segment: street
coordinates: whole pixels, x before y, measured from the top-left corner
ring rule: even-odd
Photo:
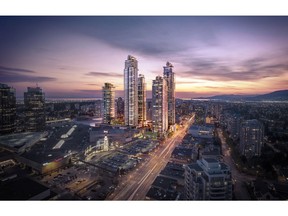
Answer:
[[[234,192],[236,200],[249,200],[251,199],[249,194],[245,185],[245,182],[254,180],[255,178],[256,177],[245,175],[247,174],[240,173],[237,169],[236,165],[231,156],[231,150],[227,144],[222,131],[220,128],[217,128],[218,135],[221,141],[221,145],[223,157],[224,162],[231,168],[232,178],[234,182]]]
[[[157,176],[160,172],[166,165],[170,159],[170,156],[175,147],[181,142],[186,133],[187,128],[190,126],[194,118],[194,114],[186,123],[184,127],[180,128],[172,137],[168,139],[149,157],[136,169],[132,171],[125,176],[121,176],[120,182],[113,193],[106,199],[109,200],[145,200],[145,197],[150,188],[150,187]]]

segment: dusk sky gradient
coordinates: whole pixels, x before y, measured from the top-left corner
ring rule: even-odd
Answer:
[[[288,16],[271,17],[187,16],[158,16],[154,17],[144,16],[139,17],[111,16],[103,17],[99,16],[57,17],[52,16],[44,17],[2,17],[0,19],[0,82],[16,87],[17,97],[22,97],[28,86],[38,86],[42,88],[48,97],[101,97],[101,89],[105,82],[112,82],[116,87],[116,97],[123,96],[124,72],[124,63],[128,55],[133,55],[138,59],[139,74],[144,74],[147,82],[148,97],[151,96],[152,81],[158,75],[163,75],[163,67],[169,60],[174,66],[176,85],[176,96],[180,98],[190,98],[202,96],[210,96],[218,94],[260,94],[278,90],[287,89],[288,83]]]

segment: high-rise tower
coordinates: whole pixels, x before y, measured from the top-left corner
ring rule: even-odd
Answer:
[[[24,100],[25,110],[26,130],[28,131],[32,131],[32,132],[45,130],[46,117],[45,116],[45,95],[41,88],[39,87],[33,88],[35,87],[28,87],[26,92],[24,92]]]
[[[170,126],[175,124],[175,82],[174,77],[173,66],[169,61],[168,63],[167,61],[166,66],[162,67],[164,68],[163,76],[167,81],[167,89],[168,93],[167,93],[168,111],[168,125]]]
[[[153,131],[158,133],[159,135],[163,135],[163,133],[167,131],[168,127],[168,114],[167,93],[167,81],[160,76],[157,76],[155,80],[153,80],[152,89],[152,113]]]
[[[124,100],[120,97],[119,97],[116,102],[117,106],[117,113],[116,111],[117,118],[123,118],[124,116]]]
[[[5,84],[0,84],[0,135],[7,134],[14,132],[16,127],[16,122],[15,124],[16,116],[16,100],[15,89]]]
[[[112,119],[115,117],[115,93],[113,84],[109,83],[105,83],[103,87],[102,86],[103,100],[103,123],[108,123],[110,124]]]
[[[128,57],[126,61],[125,60],[124,79],[124,108],[125,112],[124,114],[125,120],[125,124],[128,125],[133,126],[137,126],[138,124],[138,62],[136,58],[130,55],[128,55]]]
[[[146,117],[146,86],[145,79],[144,75],[140,74],[138,78],[138,122],[143,126],[145,121],[147,120]]]
[[[263,145],[264,133],[264,128],[262,123],[255,119],[251,120],[247,120],[245,121],[241,124],[240,135],[240,142],[239,149],[241,154],[247,156],[245,157],[250,158],[254,156],[261,156],[261,150],[264,144]]]

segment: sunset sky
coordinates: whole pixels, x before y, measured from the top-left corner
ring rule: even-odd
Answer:
[[[116,87],[116,97],[123,96],[123,77],[124,63],[128,55],[134,55],[138,60],[139,74],[144,74],[147,82],[148,97],[151,96],[152,81],[158,75],[162,75],[164,66],[168,60],[173,64],[176,78],[176,96],[180,98],[190,98],[202,96],[210,96],[218,94],[257,94],[266,93],[277,90],[287,89],[288,83],[288,17],[259,17],[183,16],[129,17],[106,16],[50,17],[2,17],[0,19],[0,83],[5,83],[16,88],[18,98],[23,96],[23,92],[30,86],[40,86],[45,92],[47,97],[101,97],[101,88],[105,82],[112,82]]]

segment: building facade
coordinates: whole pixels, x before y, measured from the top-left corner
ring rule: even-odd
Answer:
[[[14,132],[16,128],[16,92],[14,88],[8,86],[8,85],[0,83],[0,135],[8,134]]]
[[[162,135],[167,131],[168,127],[168,113],[167,92],[167,84],[166,80],[162,77],[161,76],[157,76],[155,80],[153,80],[152,87],[152,115],[153,131],[159,134],[160,135]]]
[[[227,127],[227,129],[230,133],[230,137],[235,141],[237,141],[239,139],[240,133],[241,123],[243,120],[241,116],[237,115],[233,115],[228,118]]]
[[[105,123],[110,124],[112,119],[115,118],[115,96],[114,85],[110,83],[105,83],[103,87],[102,86],[103,104],[103,123]]]
[[[130,55],[128,55],[128,57],[126,61],[125,60],[124,79],[124,111],[125,109],[124,115],[125,121],[125,125],[133,126],[137,126],[138,124],[138,62],[136,58]]]
[[[185,194],[187,200],[232,200],[232,180],[230,168],[226,164],[218,162],[216,159],[208,158],[202,158],[201,160],[197,160],[196,163],[189,164],[184,166],[185,172],[184,171],[185,181]]]
[[[148,121],[152,121],[152,113],[153,109],[152,104],[152,99],[151,98],[146,100],[147,101],[146,105],[147,105],[146,117]]]
[[[123,118],[124,116],[124,101],[122,97],[119,97],[116,102],[117,106],[116,104],[117,108],[117,113],[116,111],[117,115],[117,118]]]
[[[247,120],[245,121],[241,124],[240,137],[240,143],[239,147],[240,153],[248,158],[250,158],[254,156],[260,156],[261,154],[261,150],[263,146],[264,132],[264,128],[262,123],[255,119],[251,120]]]
[[[167,93],[168,111],[168,125],[170,126],[175,124],[175,82],[174,77],[173,66],[169,61],[168,63],[167,61],[166,66],[162,67],[164,68],[163,76],[167,81]]]
[[[46,120],[45,111],[45,94],[40,87],[28,87],[26,92],[24,92],[24,97],[25,113],[26,131],[29,131],[33,132],[38,131],[44,131],[45,129]]]
[[[144,75],[140,74],[139,73],[138,82],[138,120],[139,124],[143,126],[147,119],[146,116],[146,86],[145,79]]]

